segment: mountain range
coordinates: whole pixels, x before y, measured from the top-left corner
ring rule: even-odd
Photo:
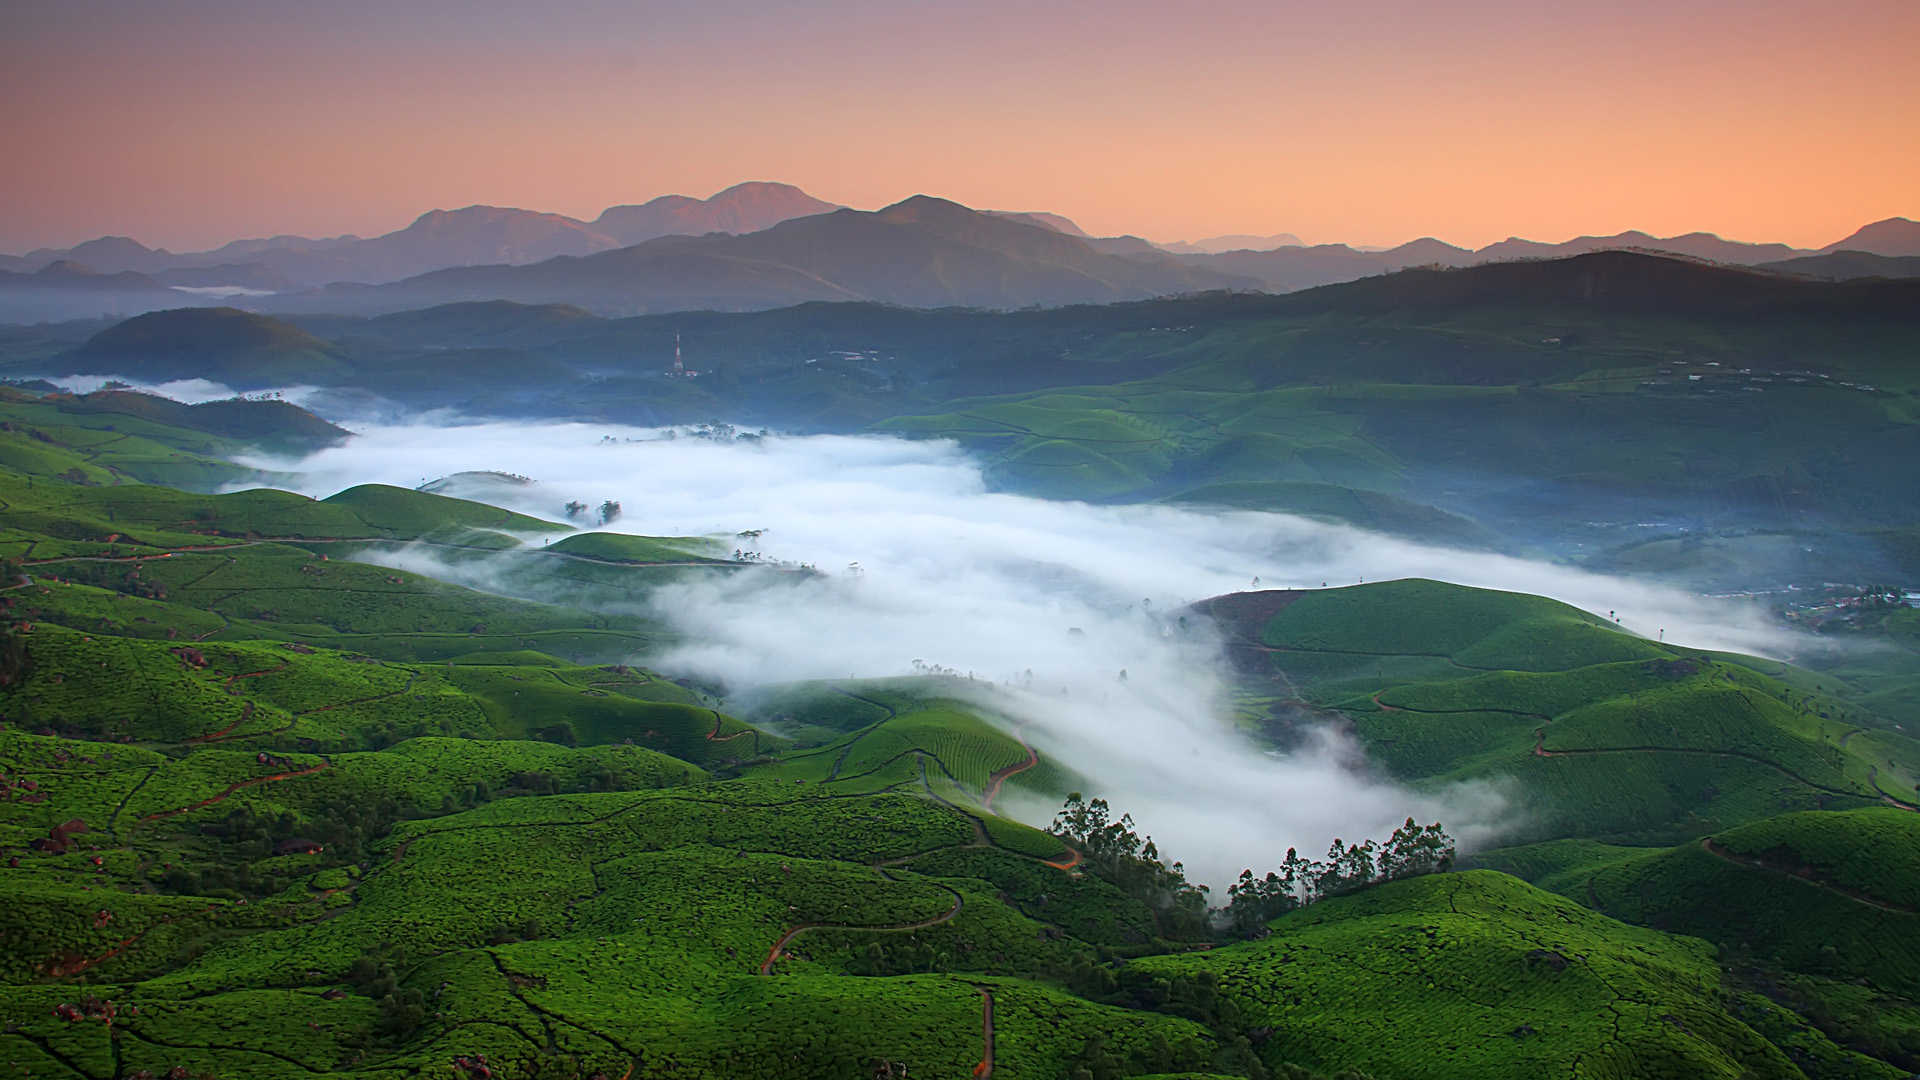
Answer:
[[[1664,252],[1711,262],[1828,279],[1912,276],[1920,251],[1920,222],[1895,217],[1870,224],[1818,251],[1732,241],[1702,231],[1664,238],[1634,231],[1547,244],[1515,237],[1473,250],[1427,237],[1387,249],[1301,244],[1292,234],[1219,236],[1189,243],[1157,244],[1136,236],[1092,237],[1066,216],[1040,211],[977,211],[946,200],[920,195],[871,213],[839,207],[789,185],[759,182],[736,185],[704,200],[677,195],[609,208],[592,221],[521,209],[484,206],[429,211],[403,229],[371,239],[278,237],[237,241],[202,253],[176,254],[123,237],[103,237],[63,250],[0,258],[0,321],[49,321],[225,302],[266,311],[372,313],[483,299],[575,304],[608,315],[685,310],[756,310],[812,301],[873,301],[916,307],[968,306],[998,309],[1127,300],[1217,289],[1289,292],[1416,267],[1453,267],[1621,250]]]
[[[754,310],[814,301],[874,301],[905,306],[1010,308],[1119,301],[1215,289],[1259,289],[1259,280],[1183,261],[1143,243],[1133,253],[1111,253],[1027,215],[979,212],[947,200],[921,195],[873,212],[847,209],[792,219],[754,233],[665,236],[620,249],[520,266],[499,265],[449,268],[381,286],[334,286],[306,296],[276,298],[275,311],[388,311],[473,300],[576,304],[605,313],[632,314],[691,309]]]
[[[179,254],[147,247],[128,237],[102,237],[65,250],[42,249],[19,257],[0,257],[0,270],[31,273],[63,260],[102,274],[129,272],[157,274],[191,268],[229,267],[254,279],[280,282],[276,289],[310,287],[345,281],[378,284],[453,266],[530,263],[562,255],[582,255],[631,245],[665,235],[758,231],[790,218],[829,211],[838,208],[787,184],[751,182],[732,186],[705,200],[670,194],[642,204],[610,207],[591,223],[558,214],[491,206],[428,210],[404,229],[369,239],[347,236],[317,240],[294,236],[240,240],[209,251]],[[245,285],[247,281],[233,280],[214,284]]]

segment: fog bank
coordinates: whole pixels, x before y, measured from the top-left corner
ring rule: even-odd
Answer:
[[[1243,866],[1266,866],[1292,845],[1317,855],[1331,837],[1382,836],[1407,815],[1442,820],[1465,842],[1485,841],[1512,824],[1499,793],[1479,787],[1418,794],[1371,775],[1350,744],[1326,732],[1286,755],[1262,754],[1234,730],[1219,650],[1198,619],[1181,628],[1176,609],[1209,596],[1250,588],[1313,587],[1415,576],[1551,596],[1595,612],[1617,611],[1627,627],[1697,646],[1778,654],[1788,642],[1752,611],[1658,587],[1510,557],[1435,548],[1288,515],[1147,505],[1105,507],[987,492],[978,466],[953,444],[881,437],[817,436],[719,442],[601,425],[494,422],[373,427],[349,442],[298,461],[253,462],[298,473],[303,491],[319,496],[365,481],[411,486],[460,472],[494,470],[531,477],[530,486],[456,482],[447,490],[553,520],[568,501],[623,504],[615,531],[664,536],[708,535],[774,559],[816,565],[821,577],[744,572],[662,589],[645,600],[689,642],[648,664],[720,680],[737,689],[792,680],[908,675],[919,661],[973,676],[975,696],[1038,749],[1087,777],[1089,794],[1106,795],[1205,880],[1221,885]],[[1016,805],[1010,794],[999,807],[1043,823],[1053,807]],[[437,568],[448,577],[485,575],[485,563]],[[419,566],[427,551],[400,556]]]

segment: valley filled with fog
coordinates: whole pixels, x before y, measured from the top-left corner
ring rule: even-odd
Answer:
[[[1755,608],[1544,562],[1423,545],[1298,516],[1248,511],[1054,501],[990,491],[977,463],[951,443],[870,436],[701,435],[685,430],[424,418],[405,425],[369,425],[348,442],[298,459],[248,459],[295,489],[320,498],[359,483],[422,486],[561,523],[568,502],[584,505],[574,524],[598,528],[597,507],[617,502],[622,512],[603,527],[628,534],[704,538],[743,569],[594,602],[610,610],[644,609],[683,635],[681,645],[634,661],[723,688],[731,705],[750,704],[760,688],[805,680],[885,678],[934,669],[955,673],[984,712],[1073,769],[1208,880],[1217,882],[1289,845],[1316,851],[1332,837],[1381,836],[1408,815],[1445,820],[1467,846],[1485,845],[1515,827],[1518,810],[1492,781],[1414,790],[1384,780],[1334,724],[1317,729],[1289,749],[1257,754],[1236,726],[1223,654],[1205,619],[1184,612],[1190,603],[1247,589],[1313,589],[1415,577],[1552,597],[1602,616],[1616,614],[1624,631],[1698,647],[1781,657],[1796,644]],[[541,599],[524,573],[502,574],[514,551],[483,559],[424,543],[383,547],[365,557],[446,580]],[[1043,826],[1055,807],[1014,803],[1002,808]],[[561,529],[524,537],[522,553],[563,536]]]

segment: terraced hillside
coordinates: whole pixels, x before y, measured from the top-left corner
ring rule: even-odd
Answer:
[[[1877,764],[1904,744],[1847,690],[1786,667],[1651,644],[1552,602],[1416,582],[1305,594],[1242,594],[1207,606],[1235,636],[1249,724],[1277,744],[1298,724],[1344,717],[1383,764],[1414,784],[1501,775],[1526,794],[1539,845],[1480,854],[1487,869],[1402,880],[1327,899],[1251,928],[1176,916],[1157,855],[1122,858],[999,815],[1010,791],[1054,799],[1099,783],[1038,752],[974,685],[946,677],[850,680],[767,688],[740,709],[644,666],[670,634],[641,618],[581,607],[598,583],[637,593],[667,575],[737,573],[688,538],[584,536],[516,556],[578,590],[537,604],[355,560],[398,542],[489,554],[560,527],[469,502],[391,488],[357,488],[320,502],[269,490],[205,496],[137,482],[51,429],[0,431],[0,497],[7,505],[0,643],[0,1016],[0,1062],[17,1075],[56,1077],[991,1077],[1633,1076],[1898,1077],[1914,1012],[1905,954],[1869,946],[1905,931],[1912,815],[1881,800],[1905,780]],[[1778,910],[1758,905],[1716,928],[1701,921],[1718,892],[1778,878],[1808,892],[1793,917],[1852,904],[1847,943],[1832,956],[1790,940],[1756,951]],[[155,446],[187,441],[192,432],[154,429]]]
[[[1329,716],[1352,729],[1378,763],[1419,783],[1493,777],[1511,785],[1526,814],[1514,840],[1582,837],[1629,843],[1666,843],[1786,811],[1917,803],[1913,775],[1903,767],[1883,767],[1889,746],[1902,760],[1917,760],[1920,746],[1836,679],[1759,659],[1706,653],[1631,636],[1595,616],[1545,599],[1413,580],[1330,590],[1242,594],[1203,605],[1230,629],[1232,651],[1248,678],[1247,705],[1254,722],[1272,727]]]
[[[1832,677],[1750,657],[1705,653],[1630,636],[1595,616],[1537,597],[1472,590],[1430,581],[1403,581],[1332,590],[1235,594],[1200,605],[1229,634],[1248,722],[1283,737],[1291,724],[1333,722],[1348,728],[1379,763],[1415,785],[1486,779],[1503,785],[1522,810],[1503,848],[1475,853],[1472,864],[1517,875],[1616,919],[1716,942],[1733,976],[1725,987],[1739,1016],[1772,1037],[1811,1025],[1836,1042],[1908,1071],[1920,1064],[1912,942],[1920,940],[1911,890],[1920,873],[1912,849],[1920,830],[1914,782],[1920,747],[1880,698]],[[1832,1062],[1809,1068],[1814,1049],[1788,1047],[1807,1075],[1855,1075]]]

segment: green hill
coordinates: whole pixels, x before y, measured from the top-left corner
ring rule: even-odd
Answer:
[[[604,532],[588,532],[566,537],[546,547],[549,552],[602,561],[640,564],[696,561],[719,562],[720,542],[704,537],[646,537]]]
[[[1508,793],[1520,822],[1506,836],[1509,843],[1576,837],[1642,844],[1672,843],[1790,810],[1870,806],[1885,797],[1914,802],[1907,772],[1893,764],[1912,744],[1871,702],[1835,680],[1756,658],[1707,654],[1637,638],[1595,616],[1544,598],[1409,580],[1327,590],[1234,594],[1195,606],[1221,626],[1244,682],[1249,723],[1282,731],[1304,718],[1348,726],[1375,761],[1409,783],[1492,782]]]
[[[1382,766],[1413,786],[1490,780],[1514,799],[1512,841],[1548,841],[1475,856],[1555,891],[1486,868],[1389,883],[1287,913],[1258,938],[1170,915],[1165,896],[1093,848],[1000,816],[1011,792],[1051,801],[1095,785],[981,704],[986,687],[953,677],[821,682],[769,689],[741,710],[636,661],[674,640],[647,617],[568,606],[608,591],[632,601],[660,582],[733,571],[698,539],[590,533],[523,548],[506,535],[556,527],[479,503],[370,484],[319,501],[267,489],[204,496],[136,481],[128,443],[177,454],[228,447],[225,438],[124,414],[55,414],[29,402],[0,436],[0,557],[0,830],[10,902],[0,912],[0,1063],[43,1076],[399,1077],[485,1069],[500,1077],[946,1076],[1199,1077],[1712,1076],[1894,1080],[1914,1053],[1915,815],[1882,805],[1906,739],[1847,686],[1780,664],[1664,646],[1548,599],[1419,581],[1222,597],[1199,606],[1230,639],[1250,731],[1284,738],[1284,722],[1343,722]],[[498,561],[498,586],[549,602],[476,591],[354,558],[393,541]]]
[[[302,408],[285,401],[237,398],[187,405],[150,394],[105,390],[95,393],[57,400],[56,407],[68,413],[99,412],[139,417],[158,423],[207,433],[281,452],[307,452],[346,440],[350,433]]]
[[[349,488],[321,500],[328,505],[345,508],[374,532],[399,537],[422,536],[439,529],[460,528],[552,533],[568,527],[480,503],[380,484],[367,484]]]
[[[1682,846],[1565,870],[1547,880],[1550,885],[1620,919],[1703,937],[1792,970],[1838,979],[1863,979],[1885,991],[1920,1000],[1920,814],[1884,807],[1837,813],[1803,812],[1765,819]]]
[[[71,370],[161,380],[203,377],[242,389],[331,382],[348,370],[341,348],[277,319],[229,308],[183,308],[140,315],[103,330],[61,360]]]
[[[1355,1068],[1376,1076],[1526,1078],[1555,1074],[1634,1077],[1804,1077],[1796,1059],[1844,1064],[1859,1076],[1897,1077],[1893,1068],[1863,1060],[1821,1038],[1792,1057],[1725,1009],[1712,949],[1702,942],[1633,928],[1502,875],[1479,871],[1424,878],[1382,886],[1354,897],[1330,900],[1276,921],[1267,939],[1192,955],[1141,960],[1136,966],[1159,976],[1213,974],[1223,996],[1271,1036],[1261,1047],[1269,1063],[1298,1062],[1326,1070]]]

